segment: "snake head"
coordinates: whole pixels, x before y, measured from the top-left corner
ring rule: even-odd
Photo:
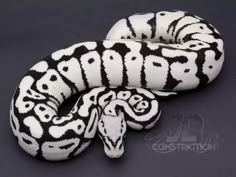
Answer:
[[[112,112],[109,112],[109,114],[102,114],[100,119],[98,123],[98,129],[99,135],[104,145],[104,150],[107,156],[111,158],[119,158],[124,152],[124,140],[127,126],[122,113],[120,112],[117,114],[115,111],[113,115]]]

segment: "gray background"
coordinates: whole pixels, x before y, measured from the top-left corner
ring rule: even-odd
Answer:
[[[121,0],[114,1],[108,0],[91,1],[93,0],[79,1],[46,0],[34,1],[30,0],[24,1],[0,0],[0,7],[0,108],[0,177],[54,177],[120,176],[137,177],[141,176],[180,177],[232,177],[236,176],[235,164],[236,150],[235,135],[236,117],[235,102],[236,72],[235,68],[236,64],[235,38],[236,26],[235,20],[236,12],[234,1],[206,0]],[[81,41],[103,39],[111,26],[120,18],[134,13],[141,12],[168,10],[174,9],[183,10],[200,16],[211,22],[224,35],[226,55],[225,64],[221,73],[217,80],[204,89],[178,96],[172,99],[161,102],[163,113],[161,120],[157,126],[149,132],[129,132],[126,141],[124,158],[116,160],[110,160],[104,155],[102,144],[97,138],[87,150],[76,158],[68,161],[53,163],[34,159],[21,150],[12,135],[9,124],[9,107],[11,98],[15,88],[26,71],[43,57],[56,50]],[[150,141],[145,138],[151,131],[153,136],[157,136],[159,132],[165,132],[169,127],[173,130],[177,128],[173,121],[176,114],[196,114],[204,120],[204,134],[212,133],[217,135],[218,148],[214,151],[201,153],[177,151],[169,153],[159,153],[150,148]]]

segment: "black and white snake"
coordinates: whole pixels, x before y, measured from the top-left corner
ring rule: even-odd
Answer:
[[[150,13],[136,14],[120,20],[110,30],[105,40],[101,41],[79,43],[65,49],[58,50],[39,62],[31,68],[23,78],[15,92],[11,103],[10,120],[12,130],[22,148],[31,155],[49,160],[64,160],[77,155],[88,146],[98,130],[99,135],[103,141],[105,153],[110,157],[120,157],[124,151],[124,139],[127,127],[139,130],[152,128],[159,118],[161,113],[156,96],[166,96],[176,94],[176,92],[204,87],[218,76],[223,64],[224,58],[223,40],[218,31],[211,25],[199,17],[180,11],[163,11],[156,13]],[[66,99],[81,91],[79,99],[68,115],[58,117],[58,108]]]

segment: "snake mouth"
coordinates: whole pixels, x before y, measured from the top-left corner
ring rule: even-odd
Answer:
[[[107,153],[105,150],[106,155],[110,158],[120,158],[123,154],[124,151],[120,152],[117,151],[116,153],[108,151]]]

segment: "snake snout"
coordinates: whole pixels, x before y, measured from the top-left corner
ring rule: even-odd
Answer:
[[[122,156],[124,152],[124,148],[123,141],[120,147],[115,147],[109,148],[108,146],[104,145],[104,150],[106,154],[109,158],[118,158]]]

